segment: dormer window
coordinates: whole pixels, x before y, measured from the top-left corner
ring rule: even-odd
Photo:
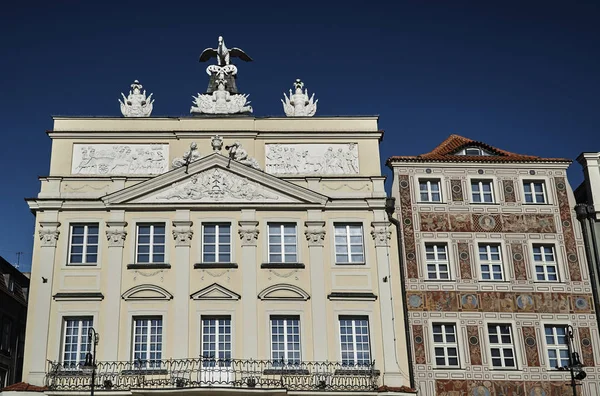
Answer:
[[[494,154],[479,147],[473,146],[469,146],[471,147],[466,147],[457,152],[456,155],[473,156],[489,156],[494,155]]]

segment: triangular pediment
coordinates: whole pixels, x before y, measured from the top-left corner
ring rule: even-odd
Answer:
[[[135,185],[105,196],[102,200],[108,205],[181,204],[215,204],[258,205],[262,204],[277,205],[312,204],[321,206],[325,204],[328,198],[323,195],[248,166],[229,159],[219,154],[213,154],[192,163],[188,166],[175,169],[171,171]]]
[[[192,294],[190,298],[194,300],[238,300],[242,297],[240,295],[216,283],[213,284],[198,291]]]
[[[166,290],[161,287],[156,285],[147,284],[143,284],[131,288],[122,294],[122,298],[125,300],[171,300],[174,296]]]
[[[268,287],[259,293],[258,298],[262,300],[297,300],[305,301],[310,299],[310,295],[301,288],[297,286],[289,284],[276,284]]]

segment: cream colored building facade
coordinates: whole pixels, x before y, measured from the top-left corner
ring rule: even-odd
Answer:
[[[249,116],[176,118],[82,118],[56,117],[51,131],[52,151],[49,175],[41,178],[41,193],[27,201],[36,218],[36,224],[23,381],[38,385],[47,384],[52,392],[88,391],[91,378],[82,367],[90,346],[87,334],[91,326],[100,335],[96,353],[96,391],[129,391],[133,388],[169,388],[224,387],[225,391],[255,387],[303,392],[395,390],[410,385],[395,227],[391,227],[385,211],[386,197],[378,150],[382,133],[373,117],[260,118]]]

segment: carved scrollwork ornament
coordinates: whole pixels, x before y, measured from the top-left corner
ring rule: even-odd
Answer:
[[[258,221],[240,221],[239,224],[238,234],[239,234],[242,244],[242,246],[256,246],[259,233],[258,225]]]
[[[193,236],[192,223],[191,221],[173,221],[173,227],[172,234],[175,241],[175,245],[179,247],[188,247],[191,245],[191,241]]]
[[[38,231],[39,237],[41,241],[42,246],[51,247],[56,247],[57,242],[60,234],[58,228],[61,224],[57,222],[53,223],[40,222],[41,229]]]
[[[385,247],[389,246],[389,241],[391,240],[391,236],[390,223],[386,221],[382,222],[372,222],[372,228],[371,234],[374,240],[376,247]]]
[[[127,233],[126,229],[127,223],[125,222],[107,222],[107,226],[106,235],[109,247],[123,247],[126,239]]]
[[[306,238],[308,242],[309,246],[323,246],[326,233],[325,226],[324,228],[325,222],[319,221],[309,221],[305,222],[306,229],[305,234]]]

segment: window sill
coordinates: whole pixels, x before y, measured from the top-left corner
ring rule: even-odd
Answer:
[[[510,283],[510,281],[508,280],[499,280],[483,279],[479,279],[478,282],[487,283]]]
[[[66,263],[66,266],[69,267],[97,267],[98,265],[98,263]]]
[[[171,265],[167,263],[133,263],[127,265],[127,269],[170,269]]]
[[[419,201],[415,203],[418,204],[422,204],[445,205],[447,204],[447,202],[437,201]]]
[[[501,204],[497,202],[468,202],[469,204],[478,205],[488,205],[497,206]]]
[[[454,279],[422,279],[422,281],[427,282],[441,282],[445,283],[456,282],[456,280]]]
[[[305,264],[303,263],[262,263],[261,265],[261,269],[303,269],[305,268]]]
[[[531,205],[548,206],[552,206],[552,204],[550,203],[540,203],[526,202],[522,202],[523,205],[531,206]]]
[[[336,266],[362,266],[366,265],[366,262],[356,262],[340,263],[336,262],[335,265]]]
[[[238,264],[236,263],[195,263],[194,265],[194,269],[231,269],[238,268]]]

